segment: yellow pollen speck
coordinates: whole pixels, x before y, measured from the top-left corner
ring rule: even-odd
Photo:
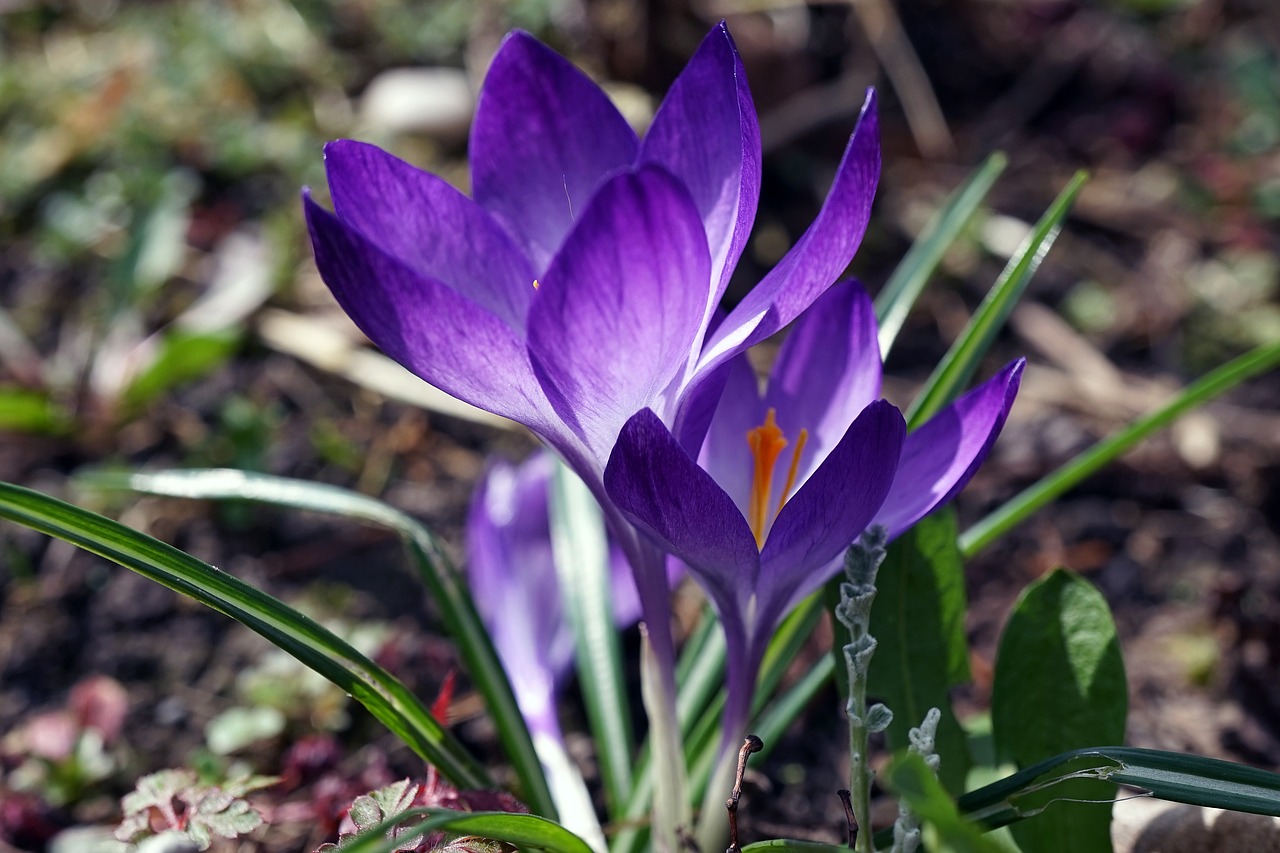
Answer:
[[[803,428],[798,435],[782,491],[772,515],[768,514],[774,469],[781,453],[789,444],[782,431],[776,424],[776,409],[770,408],[762,425],[748,431],[747,440],[753,460],[753,474],[748,506],[748,521],[758,547],[763,548],[768,526],[777,516],[788,499],[795,484],[801,455],[808,439],[808,432]]]
[[[539,289],[540,285],[538,280],[535,279],[532,283],[532,286],[535,291]]]

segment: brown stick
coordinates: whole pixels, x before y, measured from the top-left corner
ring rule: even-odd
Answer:
[[[846,789],[841,789],[836,792],[841,799],[845,812],[847,829],[848,847],[854,848],[856,844],[859,829],[858,824],[853,811],[851,800],[851,792]]]
[[[726,853],[737,853],[741,850],[738,839],[737,822],[737,808],[741,793],[741,787],[747,761],[750,754],[760,751],[763,747],[762,741],[754,735],[748,735],[744,740],[743,746],[740,748],[734,786],[730,796],[726,801],[730,830],[730,843]]]

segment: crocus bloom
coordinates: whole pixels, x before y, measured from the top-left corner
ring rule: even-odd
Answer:
[[[1023,361],[1015,361],[907,436],[900,412],[879,398],[882,372],[873,306],[860,286],[850,283],[830,289],[800,318],[782,346],[763,396],[744,356],[733,364],[698,463],[652,411],[640,411],[625,425],[604,476],[611,499],[635,525],[685,563],[710,595],[723,623],[729,650],[725,738],[731,743],[740,738],[763,651],[786,611],[837,573],[840,555],[869,525],[883,525],[893,538],[954,495],[968,482],[1002,428],[1018,387]]]
[[[606,847],[585,786],[567,752],[556,712],[556,696],[571,668],[574,652],[573,638],[562,604],[553,549],[550,523],[549,492],[555,459],[541,451],[517,467],[501,461],[492,464],[478,485],[467,518],[468,576],[474,600],[504,668],[563,820],[600,851]],[[611,550],[612,590],[615,620],[620,627],[633,624],[639,617],[639,603],[627,564],[617,548]]]
[[[669,593],[663,555],[629,526],[604,494],[603,471],[620,430],[635,412],[646,408],[691,447],[699,446],[722,374],[718,369],[737,353],[786,325],[826,289],[849,263],[866,228],[880,164],[874,97],[869,94],[824,206],[789,254],[711,331],[711,320],[746,241],[757,207],[760,176],[759,130],[742,63],[723,23],[712,30],[668,93],[641,141],[597,86],[565,60],[523,32],[510,35],[495,56],[481,92],[470,140],[473,198],[369,145],[343,140],[326,146],[326,167],[335,214],[303,197],[318,269],[340,304],[377,346],[427,381],[462,400],[525,424],[561,454],[601,500],[614,534],[632,564],[659,663],[670,670]]]

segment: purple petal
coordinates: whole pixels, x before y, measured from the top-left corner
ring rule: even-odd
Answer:
[[[519,421],[546,435],[556,435],[558,426],[528,362],[526,347],[518,334],[498,317],[436,279],[423,275],[378,248],[369,239],[317,205],[305,192],[305,212],[318,269],[339,303],[360,329],[386,354],[443,391],[486,410]]]
[[[606,183],[588,206],[549,269],[530,310],[528,336],[531,357],[554,408],[604,463],[623,423],[640,408],[659,405],[671,380],[683,375],[691,362],[702,316],[709,261],[701,222],[683,187],[662,168],[647,166],[634,173],[622,173]]]
[[[699,372],[710,368],[732,355],[771,335],[793,320],[833,283],[849,264],[866,230],[880,170],[880,154],[875,94],[869,90],[860,118],[846,149],[835,179],[822,209],[810,227],[776,267],[737,305],[716,332],[704,350]]]
[[[505,39],[490,67],[480,95],[469,141],[474,199],[500,218],[524,247],[538,272],[544,269],[604,178],[613,171],[633,165],[638,145],[635,134],[599,87],[569,62],[526,33],[514,32]]]
[[[803,483],[842,438],[859,413],[880,397],[882,369],[873,304],[859,283],[851,282],[833,286],[799,317],[781,347],[767,387],[764,408],[775,407],[778,425],[792,442],[803,428],[810,434],[799,467],[797,483]]]
[[[688,188],[704,221],[712,262],[707,319],[718,304],[749,235],[759,199],[761,149],[759,127],[744,68],[726,25],[722,22],[711,30],[669,91],[641,145],[639,162],[657,162],[669,170]]]
[[[359,232],[388,255],[397,258],[421,274],[443,282],[508,323],[514,329],[522,329],[533,292],[534,270],[520,249],[483,208],[438,177],[422,171],[390,155],[375,146],[342,139],[325,146],[325,164],[336,214],[345,224]]]
[[[761,557],[760,589],[761,629],[769,630],[770,620],[780,617],[786,606],[811,592],[827,580],[820,572],[865,529],[881,506],[894,481],[905,436],[905,423],[900,412],[886,401],[877,401],[867,407],[818,469],[783,507],[768,534]]]
[[[743,516],[747,515],[755,463],[748,441],[748,432],[764,423],[765,408],[760,396],[758,377],[745,354],[740,354],[719,368],[727,373],[724,389],[712,419],[699,459],[701,465],[734,500]]]
[[[730,497],[691,459],[653,411],[643,408],[624,425],[603,476],[609,497],[629,520],[680,560],[700,579],[723,613],[740,613],[755,585],[760,557],[747,522]]]
[[[887,527],[890,537],[895,537],[936,508],[952,499],[968,482],[987,455],[1003,426],[1018,390],[1025,360],[1019,359],[1011,363],[989,380],[958,399],[908,436],[894,485],[873,523]]]
[[[558,732],[554,699],[557,682],[567,674],[573,659],[572,634],[563,616],[550,535],[548,507],[548,485],[553,462],[549,455],[542,452],[517,468],[502,462],[493,465],[479,483],[467,520],[468,578],[477,607],[506,670],[521,711],[536,730]]]

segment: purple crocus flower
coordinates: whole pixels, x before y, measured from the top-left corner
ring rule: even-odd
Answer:
[[[763,650],[787,611],[837,573],[842,552],[870,525],[883,525],[893,538],[960,491],[984,459],[1004,423],[1018,387],[1024,361],[1015,361],[907,436],[901,413],[880,398],[882,368],[872,304],[859,284],[832,287],[800,318],[783,344],[763,395],[744,355],[734,361],[698,462],[653,412],[645,409],[631,418],[622,431],[604,477],[609,496],[631,522],[687,565],[710,595],[723,623],[729,650],[725,737],[728,744],[740,739]]]
[[[431,384],[471,404],[525,424],[560,453],[600,499],[614,534],[632,565],[657,659],[669,683],[674,655],[669,626],[669,590],[662,552],[640,536],[607,500],[602,474],[621,428],[634,413],[645,408],[693,449],[699,446],[728,359],[789,323],[829,286],[849,263],[866,228],[880,165],[874,97],[870,92],[828,196],[816,220],[788,254],[713,330],[711,321],[749,234],[757,206],[760,178],[760,131],[741,61],[724,24],[714,27],[669,92],[641,141],[598,87],[567,61],[525,33],[510,34],[496,55],[483,85],[471,134],[472,198],[370,145],[342,140],[325,146],[326,167],[335,214],[303,197],[318,269],[340,304],[377,346]]]

